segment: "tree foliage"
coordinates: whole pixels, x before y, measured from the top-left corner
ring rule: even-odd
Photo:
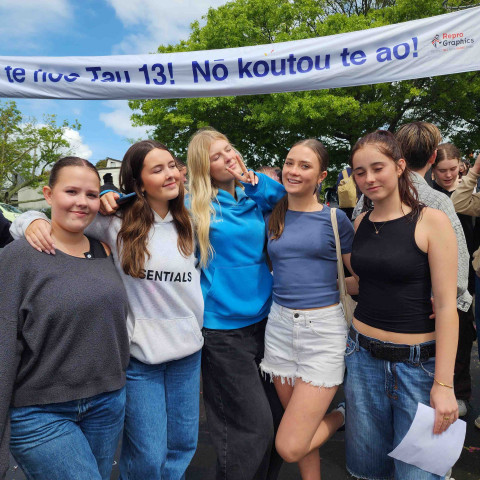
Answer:
[[[68,155],[70,146],[64,135],[67,129],[80,130],[80,125],[76,121],[73,125],[64,120],[59,126],[55,115],[44,115],[42,124],[38,124],[34,118],[25,119],[14,101],[4,103],[0,103],[0,189],[2,200],[6,203],[10,203],[12,198],[21,188],[29,186],[35,187],[42,181],[44,181],[50,166],[59,158],[60,154]]]
[[[480,145],[480,78],[477,72],[365,86],[302,92],[247,96],[156,100],[137,100],[131,102],[133,124],[154,126],[153,137],[164,142],[178,155],[184,155],[190,137],[198,128],[209,125],[225,133],[245,156],[250,166],[255,168],[262,164],[279,165],[289,147],[301,138],[314,137],[323,141],[330,152],[333,171],[347,162],[350,148],[360,136],[377,128],[386,128],[393,131],[401,124],[415,120],[426,120],[437,124],[443,133],[467,153]],[[190,38],[175,45],[159,46],[158,53],[237,47],[310,38],[366,29],[446,13],[442,0],[338,0],[235,0],[215,9],[209,9],[202,27],[198,21],[192,24]],[[469,2],[454,0],[448,5],[463,6]]]
[[[96,166],[97,169],[103,169],[107,167],[107,164],[108,160],[106,159],[102,159],[97,162],[95,166]]]

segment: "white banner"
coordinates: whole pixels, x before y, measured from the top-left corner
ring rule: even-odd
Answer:
[[[116,99],[204,97],[313,90],[380,83],[480,70],[480,6],[458,12],[366,30],[304,40],[240,48],[179,53],[90,57],[0,57],[0,97],[15,98]]]

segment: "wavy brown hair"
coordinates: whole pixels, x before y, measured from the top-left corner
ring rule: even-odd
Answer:
[[[280,238],[284,230],[285,224],[285,218],[288,208],[288,194],[286,194],[275,206],[270,217],[268,225],[269,237],[273,240]],[[311,138],[309,139],[302,140],[294,144],[291,148],[298,146],[304,146],[309,148],[315,155],[319,163],[320,168],[320,172],[326,171],[329,163],[329,156],[327,151],[323,144],[316,139]],[[311,193],[315,195],[316,191]]]
[[[142,278],[144,274],[144,269],[146,257],[151,258],[147,246],[149,233],[154,223],[154,213],[142,191],[143,184],[141,178],[144,161],[147,154],[154,149],[169,151],[166,146],[159,142],[152,140],[145,140],[136,143],[129,148],[124,156],[120,172],[120,185],[121,191],[126,193],[137,192],[134,200],[121,206],[119,211],[122,220],[122,224],[117,237],[117,246],[120,254],[123,271],[134,278]],[[172,215],[174,224],[178,234],[177,246],[181,254],[186,257],[192,254],[194,248],[193,231],[190,217],[184,203],[184,189],[181,181],[179,187],[179,196],[169,201],[169,210]]]
[[[396,165],[403,156],[400,144],[391,132],[384,130],[378,130],[364,136],[356,142],[351,152],[350,165],[353,170],[353,158],[356,152],[369,145],[375,147],[378,151],[392,160]],[[398,179],[398,185],[401,202],[412,209],[412,219],[416,220],[424,206],[419,202],[417,191],[411,182],[410,170],[407,165]]]

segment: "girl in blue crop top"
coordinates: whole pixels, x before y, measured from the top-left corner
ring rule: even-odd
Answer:
[[[356,232],[352,250],[352,266],[359,279],[359,298],[346,348],[346,447],[347,469],[355,478],[392,478],[406,480],[430,480],[444,478],[387,456],[406,435],[416,413],[418,403],[429,404],[435,409],[434,435],[443,432],[458,418],[458,408],[453,389],[453,373],[458,334],[458,319],[456,308],[457,245],[454,232],[446,215],[440,211],[424,207],[418,203],[399,144],[391,132],[377,131],[360,139],[353,148],[351,162],[356,183],[363,194],[375,203],[374,210],[357,218],[355,222]],[[435,301],[435,320],[430,319],[431,313],[430,297],[432,290]]]
[[[302,478],[320,478],[320,460],[318,448],[343,424],[344,417],[341,411],[325,414],[344,376],[344,356],[347,328],[337,289],[337,260],[334,233],[332,228],[330,208],[319,203],[316,194],[318,187],[327,175],[328,153],[318,140],[308,139],[296,143],[288,153],[283,169],[283,181],[287,194],[275,207],[268,221],[268,251],[273,267],[273,305],[268,318],[265,337],[265,354],[261,364],[262,371],[271,377],[285,410],[276,438],[277,450],[286,461],[299,463]],[[343,211],[336,210],[344,262],[348,267],[354,228]]]

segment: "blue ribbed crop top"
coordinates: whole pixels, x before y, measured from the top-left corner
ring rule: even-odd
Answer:
[[[273,267],[273,301],[282,306],[293,309],[307,309],[328,306],[339,302],[339,293],[337,287],[337,262],[335,240],[330,215],[331,209],[325,205],[321,211],[307,212],[287,210],[285,218],[285,228],[280,238],[276,240],[268,239],[268,251]],[[342,253],[350,253],[354,233],[352,224],[344,212],[338,209],[336,212]]]

